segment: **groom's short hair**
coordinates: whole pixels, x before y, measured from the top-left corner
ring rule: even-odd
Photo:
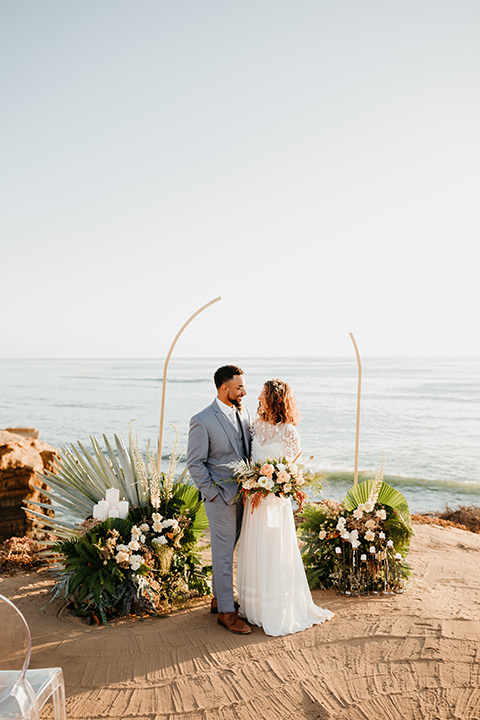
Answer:
[[[214,379],[215,385],[217,389],[221,387],[224,383],[229,381],[235,376],[244,374],[243,370],[237,366],[231,365],[226,365],[217,369],[214,375]]]

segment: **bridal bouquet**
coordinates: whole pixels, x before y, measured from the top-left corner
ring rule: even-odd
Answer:
[[[249,495],[252,499],[252,513],[260,505],[261,501],[271,493],[279,497],[293,498],[301,510],[308,496],[302,488],[307,485],[313,488],[315,494],[321,490],[320,481],[324,475],[306,470],[304,466],[294,461],[289,461],[285,458],[280,459],[268,459],[258,462],[239,460],[230,464],[233,474],[233,479],[239,481],[241,485],[236,499],[243,497],[244,504]]]

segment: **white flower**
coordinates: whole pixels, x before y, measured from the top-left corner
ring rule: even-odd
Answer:
[[[402,560],[402,555],[400,553],[396,553],[395,558],[397,560]]]
[[[343,532],[346,521],[345,517],[340,517],[337,523],[336,529],[340,532]]]
[[[160,545],[167,544],[168,541],[165,536],[159,536],[161,537],[156,537],[152,540],[152,544],[155,545],[155,544]]]
[[[341,554],[341,552],[342,552],[340,547],[337,546],[335,549],[336,554]]]
[[[144,523],[140,525],[140,530],[144,533],[148,532],[149,530],[150,529],[148,524],[146,523]]]
[[[375,538],[375,534],[372,530],[368,530],[365,534],[365,539],[370,542],[371,540],[372,542]]]
[[[132,570],[135,571],[139,569],[142,563],[142,557],[139,555],[132,555],[130,558],[130,565]]]
[[[351,542],[352,548],[356,549],[357,548],[360,546],[360,542],[357,540],[352,540]]]
[[[350,534],[348,530],[344,530],[341,535],[342,539],[346,540],[350,540]]]
[[[376,524],[375,520],[371,519],[365,523],[366,528],[371,530],[372,529],[376,526]]]
[[[381,539],[385,539],[385,537],[386,537],[384,532],[380,532],[379,534],[379,538]]]
[[[376,511],[376,516],[381,519],[384,520],[386,519],[386,512],[383,508]]]
[[[268,478],[264,476],[260,476],[257,482],[257,485],[268,490],[272,489],[274,485],[274,482]]]
[[[287,493],[291,492],[292,488],[292,487],[291,483],[286,483],[283,487],[283,491]]]
[[[252,488],[256,487],[256,481],[252,478],[251,478],[243,482],[243,488],[247,490],[254,489]]]
[[[363,516],[363,510],[358,507],[353,511],[353,516],[357,519],[361,519]]]
[[[365,509],[365,505],[366,504],[362,503],[358,505],[358,509],[362,511],[365,511],[366,507]]]
[[[119,552],[128,552],[128,546],[123,544],[119,544],[116,546],[116,550]]]
[[[373,546],[371,546],[369,550],[369,551],[371,554],[375,554],[376,552],[376,548]]]
[[[152,520],[155,522],[160,522],[163,520],[163,516],[162,516],[158,513],[153,513],[152,516]]]
[[[176,530],[178,527],[178,520],[174,519],[166,519],[168,520],[164,520],[161,524],[162,529],[172,528],[172,530]]]
[[[289,472],[293,474],[293,475],[297,474],[298,470],[298,468],[297,464],[293,463],[289,463],[288,468]]]
[[[126,562],[128,562],[129,558],[129,553],[123,551],[119,551],[121,552],[118,552],[116,557],[116,561],[118,564]]]
[[[366,562],[367,560],[367,556],[366,554],[362,554],[360,557],[360,559],[362,562]]]
[[[374,504],[370,501],[367,501],[364,506],[365,511],[369,513],[370,512],[372,512],[374,508]]]
[[[134,525],[131,530],[131,539],[135,541],[137,541],[140,539],[141,533],[141,532],[138,527]]]
[[[305,480],[302,474],[300,474],[296,476],[295,481],[298,486],[303,486],[301,485],[305,484]]]
[[[326,537],[326,533],[327,534],[325,530],[321,530],[319,533],[319,539],[322,540]]]
[[[145,535],[143,533],[140,537],[140,541],[141,543],[145,543],[146,539]]]
[[[391,539],[387,541],[387,547],[393,547],[393,542]]]
[[[286,465],[282,463],[278,463],[276,466],[277,470],[281,472],[286,470]]]
[[[359,534],[357,529],[355,529],[351,531],[350,536],[350,540],[357,540],[358,538],[358,534]]]
[[[137,551],[140,549],[140,546],[138,541],[134,540],[132,540],[129,544],[128,546],[130,550]]]
[[[152,527],[154,532],[161,532],[162,530],[162,522],[160,521],[154,521]]]

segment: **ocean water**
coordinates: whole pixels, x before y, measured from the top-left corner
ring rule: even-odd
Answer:
[[[380,464],[384,452],[386,459],[385,480],[405,494],[413,512],[480,503],[480,358],[363,358],[362,394],[360,424],[359,470],[369,476]],[[130,421],[142,447],[150,438],[150,445],[156,447],[159,425],[163,367],[163,359],[94,359],[90,360],[0,360],[0,427],[34,427],[42,431],[41,439],[57,447],[80,441],[89,446],[89,435],[113,437],[114,432],[127,439]],[[278,377],[290,383],[299,403],[302,417],[299,429],[305,459],[312,455],[314,468],[330,472],[322,487],[325,498],[341,499],[352,485],[354,464],[357,379],[356,358],[311,358],[173,359],[169,364],[166,400],[163,456],[168,457],[174,438],[173,424],[180,431],[180,448],[186,448],[189,417],[210,403],[215,395],[212,377],[217,366],[230,362],[238,363],[245,371],[248,394],[243,403],[254,416],[260,390],[265,380]]]

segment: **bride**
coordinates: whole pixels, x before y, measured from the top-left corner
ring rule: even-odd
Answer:
[[[314,604],[307,581],[298,545],[291,503],[289,499],[269,493],[252,512],[250,496],[246,500],[239,546],[237,573],[237,590],[240,608],[238,613],[251,623],[262,627],[266,635],[277,636],[298,632],[334,617],[333,613]],[[299,437],[295,427],[298,421],[298,412],[295,399],[288,384],[275,379],[266,382],[259,397],[258,416],[252,424],[252,458],[254,462],[270,459],[286,458],[290,461],[295,460],[301,451]]]

